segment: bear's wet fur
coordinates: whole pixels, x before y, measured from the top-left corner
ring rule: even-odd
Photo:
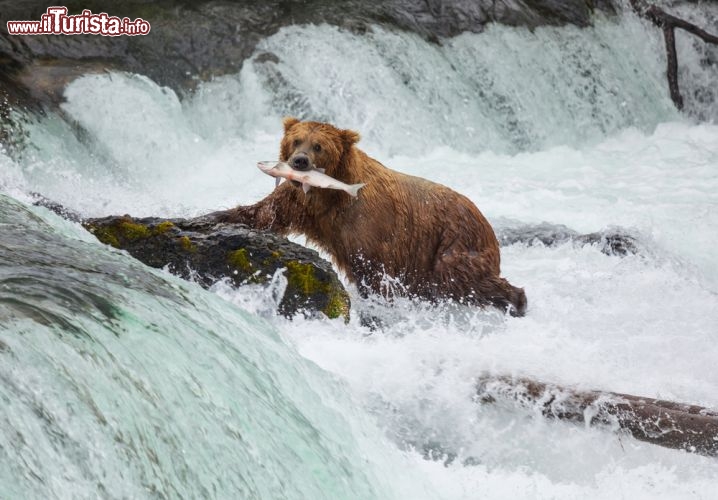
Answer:
[[[299,170],[323,168],[326,174],[347,184],[366,183],[356,199],[341,190],[312,188],[306,195],[297,182],[285,182],[258,203],[217,213],[218,219],[225,222],[243,223],[258,229],[268,229],[281,234],[300,234],[329,253],[337,266],[355,284],[363,295],[386,293],[387,276],[400,283],[392,292],[433,301],[449,299],[467,304],[493,305],[516,316],[524,316],[527,304],[524,290],[514,286],[500,276],[500,254],[498,241],[488,221],[468,198],[440,184],[391,170],[367,155],[356,146],[360,134],[324,123],[284,118],[284,134],[280,148],[280,159]]]

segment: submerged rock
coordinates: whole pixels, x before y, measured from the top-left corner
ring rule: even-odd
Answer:
[[[167,267],[173,274],[192,280],[207,288],[226,277],[236,286],[247,284],[269,284],[276,272],[282,270],[288,284],[279,303],[279,312],[289,318],[300,312],[310,317],[322,313],[330,318],[349,318],[350,302],[349,296],[329,263],[315,252],[269,232],[255,230],[243,225],[217,223],[210,218],[182,219],[136,218],[125,215],[83,220],[82,224],[102,242],[126,251],[146,265],[157,268]]]
[[[527,224],[512,226],[503,226],[495,228],[497,238],[501,246],[519,243],[531,246],[538,243],[549,247],[571,242],[578,246],[593,245],[598,247],[603,254],[610,255],[625,256],[639,253],[639,246],[637,238],[629,234],[626,230],[619,228],[612,229],[586,234],[582,234],[563,225],[559,224],[542,223],[533,225]]]

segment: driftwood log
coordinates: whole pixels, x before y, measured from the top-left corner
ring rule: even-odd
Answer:
[[[499,399],[511,399],[526,407],[538,409],[546,417],[593,425],[602,425],[612,429],[626,432],[637,439],[665,447],[684,450],[708,456],[718,456],[718,410],[693,405],[604,391],[578,391],[559,386],[522,378],[484,375],[479,380],[477,390],[477,402],[492,403]]]
[[[671,98],[678,110],[683,109],[683,100],[679,89],[677,69],[678,65],[675,41],[675,29],[680,28],[700,38],[707,43],[718,45],[718,36],[713,35],[693,24],[670,14],[655,5],[648,4],[643,0],[629,0],[632,9],[640,16],[649,20],[663,31],[667,58],[667,76]]]

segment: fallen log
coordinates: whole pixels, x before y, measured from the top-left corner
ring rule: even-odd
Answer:
[[[680,28],[700,38],[707,43],[718,45],[718,37],[707,32],[694,24],[667,13],[662,9],[652,4],[648,4],[643,0],[628,0],[635,13],[647,19],[662,30],[664,37],[667,59],[667,76],[671,98],[678,110],[683,109],[683,99],[680,93],[677,73],[678,63],[675,42],[675,29]]]
[[[718,456],[718,410],[692,405],[605,391],[580,391],[523,378],[485,375],[479,378],[477,389],[477,401],[483,403],[493,403],[500,399],[514,400],[523,406],[540,410],[543,416],[590,425],[599,425],[626,432],[637,439],[665,447],[682,450],[708,456]]]

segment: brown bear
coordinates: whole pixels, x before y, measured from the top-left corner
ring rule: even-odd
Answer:
[[[293,181],[283,183],[264,199],[251,206],[242,206],[214,214],[220,221],[246,224],[257,229],[268,229],[282,234],[299,233],[332,255],[336,265],[358,288],[362,295],[385,292],[386,277],[400,285],[392,291],[433,301],[447,299],[475,305],[493,305],[516,316],[524,315],[527,303],[524,291],[500,277],[500,260],[499,245],[491,225],[468,198],[446,187],[421,178],[393,171],[367,155],[355,146],[360,134],[324,123],[284,118],[284,134],[280,148],[280,159],[297,170],[324,169],[326,174],[347,184],[366,183],[356,199],[340,190],[313,188],[305,194],[299,184]]]

